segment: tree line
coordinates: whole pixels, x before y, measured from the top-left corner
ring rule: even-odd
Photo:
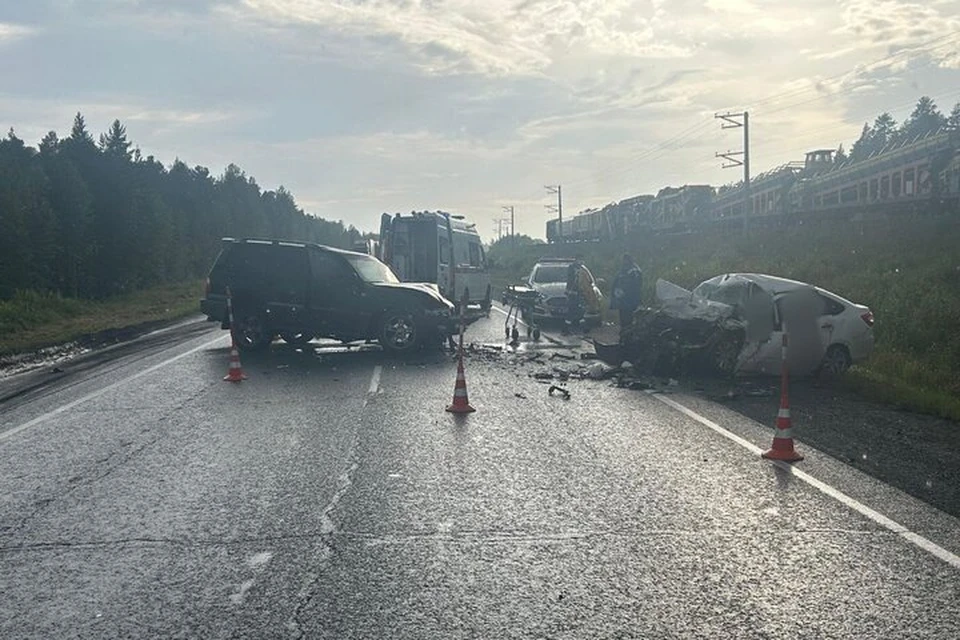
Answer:
[[[17,137],[12,129],[0,142],[0,299],[9,299],[18,289],[49,291],[80,298],[101,298],[150,286],[203,276],[216,256],[221,236],[286,238],[348,248],[362,235],[354,228],[305,214],[287,189],[264,190],[233,163],[217,178],[201,165],[191,168],[178,159],[168,168],[152,156],[145,156],[131,143],[119,119],[96,142],[78,112],[69,137],[62,139],[51,130],[34,149]]]
[[[908,143],[921,136],[946,128],[960,131],[960,101],[955,105],[949,115],[944,115],[939,109],[932,98],[923,95],[918,101],[912,113],[900,124],[887,112],[881,113],[875,120],[873,124],[865,123],[860,136],[853,144],[848,155],[844,152],[842,144],[836,155],[836,162],[842,162],[848,159],[855,162],[866,159],[888,146],[900,143]]]

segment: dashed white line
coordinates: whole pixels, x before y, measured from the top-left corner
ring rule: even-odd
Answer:
[[[903,525],[867,506],[844,493],[785,462],[771,460],[772,464],[871,520],[917,547],[947,563],[955,568],[960,569],[960,557],[947,550],[928,539],[910,530]],[[758,456],[763,452],[761,448],[733,433],[676,401],[654,392],[647,392],[654,398],[689,417]]]
[[[380,381],[382,373],[382,366],[377,364],[374,368],[370,384],[368,391],[369,394],[375,394],[379,392]]]
[[[154,372],[161,368],[199,351],[203,350],[228,337],[230,334],[225,334],[178,355],[151,366],[135,374],[113,383],[30,420],[16,427],[0,433],[0,443],[30,428],[43,423],[56,416],[96,398],[119,386]]]

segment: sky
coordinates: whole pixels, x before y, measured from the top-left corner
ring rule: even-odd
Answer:
[[[286,186],[306,212],[375,232],[381,212],[441,209],[466,215],[487,239],[496,238],[503,206],[514,206],[517,232],[543,238],[548,204],[556,203],[543,186],[561,184],[565,215],[671,185],[727,183],[741,178],[738,168],[723,169],[715,153],[742,149],[741,129],[722,129],[716,113],[749,111],[752,174],[800,159],[807,150],[851,145],[864,123],[886,109],[902,121],[920,95],[931,95],[945,113],[960,99],[960,0],[422,0],[0,0],[0,125],[35,146],[48,130],[68,136],[74,114],[81,111],[95,137],[120,118],[135,146],[169,165],[177,158],[219,174],[234,162],[266,189]]]

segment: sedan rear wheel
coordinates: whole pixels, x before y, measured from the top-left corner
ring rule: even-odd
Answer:
[[[848,370],[852,363],[848,350],[843,345],[832,345],[827,351],[821,363],[820,370],[821,375],[832,377],[837,377],[841,376]]]

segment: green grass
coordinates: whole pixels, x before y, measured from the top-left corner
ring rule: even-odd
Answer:
[[[56,294],[20,291],[10,300],[0,301],[0,355],[29,351],[74,340],[82,336],[110,329],[119,329],[153,321],[172,320],[198,312],[198,301],[202,294],[202,284],[199,280],[184,283],[165,285],[101,301],[90,301],[65,298]]]
[[[645,299],[652,302],[657,277],[689,288],[714,275],[735,271],[768,273],[816,284],[872,309],[877,319],[875,330],[877,345],[872,359],[863,366],[856,367],[843,383],[866,396],[912,410],[960,420],[960,220],[953,218],[907,218],[777,230],[671,236],[632,237],[618,243],[523,247],[514,251],[490,252],[495,264],[494,282],[498,284],[522,279],[540,256],[569,256],[580,252],[596,277],[607,280],[606,294],[617,269],[620,254],[631,251],[645,273]]]

